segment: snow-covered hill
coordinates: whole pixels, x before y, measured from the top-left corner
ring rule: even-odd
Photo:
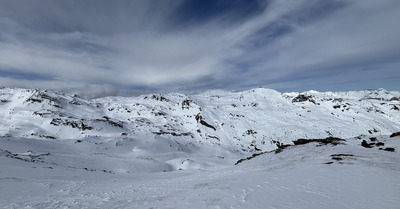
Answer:
[[[273,90],[260,88],[242,92],[210,91],[195,95],[186,95],[178,93],[152,94],[135,97],[108,97],[90,100],[56,91],[0,88],[0,201],[0,207],[6,208],[186,208],[190,206],[197,208],[330,208],[395,208],[400,197],[395,191],[400,184],[399,136],[395,133],[400,132],[400,92],[381,89],[352,92],[326,92],[280,93]],[[362,185],[351,187],[354,182]],[[345,200],[342,204],[340,198]]]
[[[197,95],[187,95],[174,93],[164,94],[143,95],[138,97],[110,97],[93,100],[86,100],[75,95],[67,95],[61,92],[2,88],[0,92],[1,108],[0,114],[3,120],[0,126],[0,135],[5,136],[62,140],[66,139],[81,140],[96,136],[107,137],[131,137],[143,135],[173,139],[182,142],[202,143],[235,147],[242,151],[271,150],[276,148],[276,140],[285,144],[299,138],[322,138],[330,136],[346,138],[364,134],[381,135],[387,135],[400,129],[400,92],[390,92],[383,89],[357,92],[320,92],[312,91],[301,93],[286,93],[282,94],[273,90],[260,88],[236,93],[221,91],[210,91]]]

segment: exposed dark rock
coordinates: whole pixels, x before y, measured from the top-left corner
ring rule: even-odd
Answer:
[[[278,148],[275,150],[275,154],[277,154],[282,152],[284,148]]]
[[[252,135],[254,137],[255,134],[256,136],[257,132],[255,131],[250,129],[246,131],[242,136],[248,135]]]
[[[193,101],[188,99],[184,99],[186,100],[183,100],[181,106],[182,106],[182,110],[185,109],[189,109],[190,107],[190,103],[194,102]]]
[[[167,114],[163,112],[150,112],[155,116],[166,116]]]
[[[375,137],[368,138],[372,141],[376,141],[378,139],[376,137]]]
[[[372,145],[370,144],[365,140],[363,140],[361,144],[361,146],[365,147],[366,148],[372,148]]]
[[[400,132],[395,132],[391,134],[390,137],[390,138],[400,136]]]
[[[169,102],[169,99],[166,98],[162,96],[151,95],[153,96],[151,98],[158,101],[164,101]]]
[[[368,130],[369,134],[371,134],[379,132],[379,130],[375,128]]]
[[[38,110],[40,111],[35,111],[34,110],[33,115],[39,115],[41,117],[49,116],[49,115],[53,114],[53,111],[49,110]]]
[[[266,153],[267,152],[263,152],[259,153],[254,153],[252,156],[238,160],[235,164],[236,165],[237,165],[243,162],[244,161],[246,161],[254,158],[258,156]]]
[[[344,157],[355,156],[353,154],[332,154],[331,157],[339,157],[346,156]]]
[[[82,168],[87,171],[92,171],[92,172],[97,170],[95,169],[91,169],[84,167],[86,168]]]
[[[339,103],[343,102],[343,99],[341,98],[335,98],[331,101],[334,102],[339,102]]]
[[[298,102],[303,102],[307,101],[311,102],[315,104],[317,104],[313,98],[313,96],[309,95],[311,96],[301,94],[299,95],[294,98],[293,99],[292,101],[293,103]]]
[[[78,121],[71,121],[67,119],[55,118],[54,117],[50,123],[51,125],[58,126],[62,125],[67,126],[71,126],[72,128],[76,128],[80,130],[81,131],[88,130],[92,130],[93,128],[87,125],[82,121],[84,120]]]
[[[354,138],[359,139],[361,139],[366,136],[364,135],[360,135]]]
[[[257,148],[256,144],[255,146],[254,144],[254,149],[257,151],[262,151],[262,149]]]
[[[271,142],[275,144],[277,147],[276,151],[275,149],[275,154],[282,152],[283,150],[284,149],[292,145],[288,144],[284,144],[279,141],[272,140]]]
[[[180,136],[191,136],[193,139],[192,133],[188,132],[181,133],[171,132],[164,131],[160,130],[159,132],[152,132],[153,134],[160,135],[165,135]]]
[[[258,134],[257,133],[257,132],[253,130],[249,129],[251,130],[247,130],[246,133],[248,135]]]
[[[395,150],[396,149],[391,147],[387,147],[383,149],[385,151],[394,152]]]
[[[53,139],[57,139],[55,137],[51,136],[43,135],[35,133],[31,133],[31,136],[35,136],[40,138]]]
[[[202,120],[202,116],[201,113],[198,113],[195,117],[195,118],[198,123]]]
[[[83,119],[76,121],[77,120],[73,120],[58,118],[53,118],[50,124],[56,126],[64,125],[65,126],[71,126],[72,128],[76,128],[80,130],[80,131],[91,130],[94,128],[86,124],[85,120]],[[123,125],[119,122],[115,122],[106,116],[105,116],[101,119],[95,119],[91,121],[98,122],[103,122],[116,127],[123,128]]]
[[[76,99],[74,99],[68,103],[71,103],[69,104],[77,105],[81,105],[85,104],[81,102]]]
[[[377,147],[386,145],[382,142],[379,142],[375,144]]]
[[[25,102],[30,103],[41,103],[45,101],[50,105],[59,108],[61,108],[61,106],[58,100],[57,99],[52,97],[48,95],[44,92],[36,90],[35,89],[35,93],[32,94],[29,98],[25,100]]]
[[[259,106],[258,105],[257,103],[251,103],[250,106],[255,107]]]
[[[400,108],[395,105],[392,105],[394,106],[390,109],[393,110],[400,111]]]
[[[30,98],[27,99],[26,102],[37,103],[41,103],[43,100],[38,99],[30,97]]]
[[[314,142],[319,142],[321,144],[325,145],[329,144],[336,145],[340,144],[346,140],[334,137],[328,137],[324,139],[300,139],[293,141],[294,145],[300,145],[309,143]]]
[[[217,129],[213,126],[209,124],[203,120],[201,120],[200,123],[201,124],[205,126],[214,130],[215,132],[216,130]]]
[[[207,137],[218,140],[219,142],[220,140],[217,136],[211,135],[207,135]]]
[[[205,126],[214,130],[215,132],[216,128],[215,127],[209,124],[205,121],[204,121],[202,116],[199,112],[195,117],[196,121],[201,124]]]
[[[332,157],[332,160],[335,160],[340,161],[344,159],[340,157],[339,157]]]
[[[325,131],[328,135],[329,137],[333,137],[333,134],[329,131]]]
[[[108,123],[108,124],[116,127],[123,128],[122,122],[116,122],[112,120],[108,117],[107,116],[103,116],[103,118],[101,119],[95,119],[95,121],[99,122],[103,122]]]
[[[230,113],[229,116],[239,118],[243,118],[246,116],[239,114],[234,114]]]
[[[41,163],[44,162],[43,159],[44,156],[47,156],[51,154],[49,153],[35,153],[31,151],[30,150],[23,154],[19,154],[13,153],[7,150],[0,149],[0,156],[2,156],[15,159],[20,160],[27,162],[37,162]]]

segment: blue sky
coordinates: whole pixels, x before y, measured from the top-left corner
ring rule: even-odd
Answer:
[[[261,86],[282,91],[303,91],[312,89],[322,91],[339,91],[385,88],[391,90],[400,90],[400,1],[396,0],[219,0],[108,0],[66,0],[12,0],[0,0],[0,86],[66,90],[94,96],[121,94],[144,91],[199,91],[211,89],[242,90]]]

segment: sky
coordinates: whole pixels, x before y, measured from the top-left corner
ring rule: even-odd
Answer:
[[[261,86],[283,92],[312,90],[325,91],[343,91],[384,88],[390,90],[400,90],[400,1],[396,0],[118,0],[30,0],[0,0],[0,86],[28,88],[64,90],[92,97],[134,94],[140,92],[162,91],[197,92],[210,89],[243,90]]]

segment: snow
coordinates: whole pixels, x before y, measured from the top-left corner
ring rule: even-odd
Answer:
[[[262,208],[398,208],[400,179],[400,136],[388,137],[394,132],[400,131],[399,92],[381,89],[356,92],[322,92],[284,93],[260,88],[242,92],[228,92],[215,90],[196,95],[187,95],[175,93],[142,95],[138,97],[109,97],[89,100],[60,92],[20,89],[0,88],[0,117],[4,119],[0,124],[0,208]],[[339,137],[347,140],[336,146],[331,144],[323,145],[317,142],[294,146],[292,140],[322,138],[329,136]],[[278,152],[273,151],[279,147],[277,143],[291,145]],[[238,160],[248,158],[254,154],[260,155],[235,165]],[[372,148],[360,146],[363,140],[371,144]],[[395,148],[394,152],[383,150],[387,148]]]
[[[317,147],[317,143],[290,147],[277,154],[273,152],[262,155],[238,165],[222,165],[215,159],[216,166],[200,166],[192,160],[183,158],[168,162],[172,165],[190,166],[194,164],[193,169],[179,171],[176,166],[171,172],[158,172],[149,168],[162,168],[153,163],[163,157],[153,153],[155,159],[143,159],[148,171],[127,173],[129,166],[141,164],[133,160],[135,156],[116,150],[107,150],[94,156],[89,151],[96,146],[84,147],[80,144],[58,141],[36,140],[26,143],[26,139],[17,139],[3,139],[2,148],[14,153],[28,149],[34,149],[36,153],[52,153],[43,157],[45,163],[32,163],[1,156],[1,165],[0,182],[2,186],[0,205],[4,208],[189,208],[340,208],[397,208],[400,197],[398,190],[400,183],[400,160],[398,152],[387,152],[376,149],[361,148],[359,139],[347,139],[346,144],[334,146],[330,145]],[[400,141],[398,138],[379,137],[379,140],[399,150]],[[342,161],[331,160],[331,154],[352,154],[352,157],[343,157]],[[200,160],[202,155],[212,155],[213,149],[197,153]],[[113,173],[103,172],[102,169],[112,170]],[[89,170],[81,169],[88,166]],[[109,148],[114,147],[109,143]],[[332,164],[325,164],[334,161]]]

